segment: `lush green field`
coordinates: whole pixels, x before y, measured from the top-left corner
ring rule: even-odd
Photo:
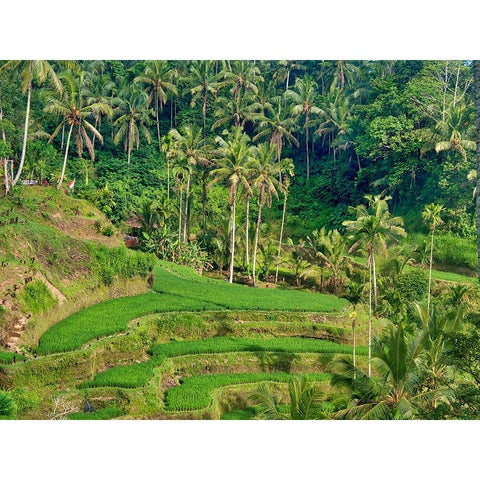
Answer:
[[[13,364],[14,362],[26,360],[24,356],[17,353],[0,351],[0,365],[2,364],[4,365]]]
[[[125,331],[131,320],[148,314],[173,311],[196,311],[226,309],[237,310],[272,310],[326,312],[339,311],[349,303],[332,295],[278,289],[262,290],[240,285],[232,285],[228,283],[199,276],[190,268],[178,266],[162,261],[155,271],[154,292],[137,296],[118,298],[89,307],[68,317],[52,327],[41,337],[37,351],[41,355],[74,350],[92,339]]]
[[[110,419],[115,418],[124,414],[122,410],[116,407],[107,407],[105,408],[86,413],[84,412],[78,412],[72,413],[67,415],[67,419],[74,420],[106,420]]]
[[[324,312],[339,311],[347,305],[347,301],[331,295],[275,288],[269,289],[257,289],[245,285],[231,284],[224,281],[199,276],[192,269],[167,262],[160,262],[160,267],[155,270],[154,290],[195,299],[209,301],[230,310],[265,310]]]
[[[209,407],[212,400],[212,390],[230,385],[267,382],[279,382],[286,383],[291,379],[291,375],[287,373],[248,373],[246,374],[225,374],[207,375],[187,377],[183,379],[181,384],[166,391],[166,409],[172,411],[180,411],[197,410]],[[309,379],[316,382],[325,382],[330,380],[331,375],[327,373],[315,374],[308,374]]]
[[[96,338],[121,332],[126,330],[129,322],[134,319],[152,313],[187,310],[192,311],[199,311],[205,309],[211,310],[221,308],[216,305],[205,301],[152,292],[146,294],[128,297],[122,297],[97,304],[75,313],[50,328],[40,339],[38,349],[38,354],[48,354],[69,351],[79,348],[85,343]]]
[[[307,353],[318,353],[351,354],[353,350],[352,346],[346,345],[340,345],[329,341],[309,338],[246,338],[214,337],[209,339],[190,341],[181,341],[155,345],[152,349],[153,358],[146,362],[126,365],[113,368],[100,373],[91,381],[84,383],[80,386],[86,388],[103,386],[133,388],[145,385],[152,376],[154,368],[162,363],[167,358],[186,355],[211,354],[237,352]],[[361,346],[357,348],[357,355],[367,355],[367,347]]]

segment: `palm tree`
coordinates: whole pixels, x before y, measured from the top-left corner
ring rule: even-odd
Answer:
[[[169,134],[175,143],[175,150],[177,157],[177,163],[182,165],[186,173],[187,178],[185,204],[183,235],[183,242],[185,243],[187,239],[187,231],[189,212],[191,177],[194,166],[201,164],[205,165],[209,163],[208,159],[205,152],[205,142],[201,128],[195,125],[184,125],[179,130],[175,129],[170,130]]]
[[[360,238],[351,248],[351,252],[360,245],[364,244],[368,253],[367,267],[369,268],[369,362],[371,357],[372,327],[372,278],[373,280],[373,292],[375,305],[375,309],[378,305],[377,296],[377,282],[376,277],[375,254],[376,246],[378,243],[382,250],[386,252],[386,241],[397,236],[407,236],[405,231],[401,226],[404,220],[400,217],[391,217],[387,202],[391,197],[382,198],[382,195],[365,195],[369,208],[362,204],[354,208],[349,206],[349,212],[356,215],[356,220],[347,220],[341,223],[348,229]],[[369,364],[369,377],[371,373],[371,365]]]
[[[315,260],[332,272],[332,281],[335,292],[337,290],[340,272],[345,266],[348,260],[347,252],[348,248],[344,237],[336,230],[326,232],[325,227],[321,227],[320,231],[316,230],[312,232],[312,238],[307,237],[308,244],[312,248]]]
[[[153,102],[155,117],[159,152],[161,149],[161,136],[160,129],[159,110],[167,103],[168,93],[178,95],[178,91],[176,86],[168,80],[170,75],[170,70],[167,61],[151,60],[145,62],[145,68],[143,73],[134,79],[134,83],[141,83],[145,85],[145,89],[148,94],[147,108]]]
[[[234,253],[235,247],[235,234],[236,212],[237,195],[239,186],[242,185],[245,190],[252,190],[247,180],[251,175],[251,170],[249,166],[254,153],[253,148],[249,144],[250,138],[243,132],[241,128],[234,128],[229,136],[226,140],[219,136],[215,138],[219,146],[218,153],[219,157],[215,161],[217,167],[210,172],[214,177],[211,184],[222,181],[228,181],[229,187],[229,203],[231,207],[231,217],[230,255],[231,255],[229,272],[230,272],[229,283],[233,282]]]
[[[318,86],[311,77],[305,77],[303,78],[299,78],[298,77],[292,90],[288,90],[285,94],[286,98],[292,102],[292,112],[295,116],[304,115],[304,127],[306,142],[307,179],[307,181],[310,177],[309,173],[310,169],[309,148],[309,138],[310,114],[318,115],[321,111],[320,108],[314,104],[314,99],[316,95],[316,90]]]
[[[22,149],[19,167],[11,183],[12,187],[16,185],[21,175],[25,159],[28,133],[31,98],[34,80],[40,85],[48,79],[50,83],[58,93],[61,93],[63,88],[61,83],[51,64],[47,61],[43,60],[10,60],[0,67],[0,73],[8,70],[19,73],[21,81],[21,88],[23,94],[27,93],[27,100],[25,120]],[[74,62],[62,62],[72,67]]]
[[[127,164],[130,165],[131,155],[134,145],[139,149],[140,139],[140,133],[141,131],[149,144],[151,140],[151,136],[147,127],[151,122],[151,110],[148,109],[148,97],[146,93],[135,86],[126,86],[119,91],[118,107],[114,111],[116,118],[113,126],[118,128],[114,138],[114,143],[117,144],[123,139],[124,143],[124,148],[127,153]]]
[[[240,96],[244,96],[246,92],[258,93],[257,83],[262,82],[263,78],[260,74],[259,68],[250,62],[242,60],[237,61],[227,62],[224,69],[217,75],[219,88],[231,87],[230,92],[236,101]]]
[[[433,204],[426,205],[422,213],[422,217],[425,222],[430,222],[431,239],[430,252],[429,277],[428,287],[427,308],[427,314],[430,310],[431,294],[431,285],[432,271],[433,257],[434,235],[436,227],[443,223],[443,221],[440,215],[441,215],[443,209],[443,205],[439,205],[432,203]]]
[[[303,71],[307,69],[305,66],[299,63],[297,63],[293,60],[278,60],[278,67],[275,71],[273,75],[273,79],[280,82],[285,82],[285,92],[289,90],[290,77],[291,73],[295,70]]]
[[[254,142],[266,137],[270,140],[270,144],[276,146],[277,156],[277,161],[280,163],[283,145],[285,140],[289,143],[299,147],[299,142],[291,132],[295,126],[295,122],[294,118],[290,117],[283,104],[279,98],[273,101],[274,108],[268,110],[268,116],[260,114],[252,115],[252,120],[257,123],[257,129],[258,133],[252,138]]]
[[[394,326],[390,325],[387,337],[377,342],[375,354],[371,361],[379,375],[373,377],[356,368],[347,359],[341,359],[335,362],[335,372],[331,385],[337,386],[342,385],[351,389],[355,404],[336,413],[333,418],[342,419],[414,419],[419,411],[433,404],[440,399],[447,399],[449,393],[447,389],[436,386],[428,390],[424,390],[421,362],[421,356],[424,351],[424,341],[426,333],[423,329],[419,331],[411,338],[407,336],[402,325]]]
[[[218,82],[216,82],[214,70],[215,62],[211,60],[207,60],[203,61],[194,61],[190,66],[190,75],[188,79],[191,86],[190,93],[192,97],[190,105],[193,109],[199,99],[202,103],[203,127],[204,137],[206,134],[206,122],[207,108],[209,97],[216,98],[218,90]]]
[[[257,287],[256,278],[256,261],[259,236],[262,212],[265,202],[270,208],[273,194],[278,200],[278,190],[282,188],[281,183],[274,177],[283,171],[284,167],[283,163],[274,163],[276,152],[274,147],[266,143],[263,143],[257,146],[255,159],[251,166],[255,172],[252,182],[253,187],[258,191],[258,215],[254,241],[253,262],[253,268],[252,272],[253,278],[253,285]]]
[[[267,385],[263,384],[252,394],[251,399],[260,406],[261,411],[261,415],[267,419],[276,420],[307,420],[312,419],[325,418],[325,415],[321,412],[319,404],[319,392],[314,383],[309,380],[307,376],[302,376],[294,375],[289,383],[289,398],[290,400],[288,412],[284,413],[280,411],[279,406],[270,389]]]
[[[89,131],[103,143],[103,137],[98,131],[86,118],[100,114],[112,114],[111,106],[100,102],[85,105],[83,97],[81,96],[82,74],[76,79],[71,72],[67,70],[59,75],[63,86],[63,94],[59,95],[57,91],[47,92],[45,111],[53,114],[63,116],[62,120],[50,137],[49,142],[51,142],[65,126],[69,127],[65,150],[61,176],[57,188],[61,188],[64,178],[68,155],[70,141],[74,128],[76,129],[75,138],[78,156],[82,157],[84,143],[92,161],[95,159],[94,146],[88,135],[87,130]]]

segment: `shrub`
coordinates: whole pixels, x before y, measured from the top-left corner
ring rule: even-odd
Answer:
[[[0,418],[8,418],[14,415],[16,411],[16,407],[15,403],[8,392],[0,391]]]
[[[118,417],[125,413],[119,408],[114,406],[112,407],[108,407],[90,412],[78,412],[72,413],[67,415],[67,419],[72,420],[106,420]]]
[[[45,312],[57,303],[57,299],[54,298],[46,285],[40,280],[36,280],[27,284],[22,292],[19,296],[20,301],[25,306],[27,310],[33,313]]]
[[[426,296],[428,288],[428,278],[423,270],[415,269],[399,275],[398,280],[396,285],[399,292],[405,301],[410,302],[422,300]]]

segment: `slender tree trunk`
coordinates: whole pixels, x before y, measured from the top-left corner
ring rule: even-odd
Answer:
[[[155,105],[156,123],[157,134],[159,153],[161,150],[161,138],[159,121],[158,104],[158,100],[156,97],[155,101]]]
[[[372,263],[374,262],[370,262],[369,269],[369,316],[368,339],[368,376],[371,377],[371,355],[372,333]]]
[[[186,243],[187,238],[187,234],[188,212],[189,203],[190,191],[190,184],[191,176],[190,171],[187,176],[187,184],[186,189],[185,204],[184,221],[183,238],[183,242]]]
[[[61,151],[60,149],[61,154],[63,152],[64,142],[64,138],[65,124],[63,124],[62,127],[61,145]],[[92,136],[95,138],[95,135]]]
[[[353,379],[355,382],[356,378],[356,370],[355,372],[356,366],[356,312],[354,309],[353,316],[352,324],[353,336],[353,368],[354,366]]]
[[[230,268],[229,266],[230,271],[230,275],[229,282],[233,283],[234,256],[235,240],[235,225],[236,203],[236,192],[235,192],[232,205],[231,208],[231,253]]]
[[[309,180],[310,176],[309,169],[310,171],[309,151],[309,130],[307,126],[309,118],[308,114],[307,113],[305,120],[305,125],[306,145],[306,151],[307,171],[307,180]]]
[[[372,255],[371,253],[372,260],[373,280],[374,304],[376,309],[378,307],[377,290],[376,272],[376,268],[374,252],[372,249]]]
[[[247,272],[248,272],[250,276],[249,255],[249,217],[250,199],[250,195],[247,194],[246,203],[246,220],[245,235],[246,243],[245,256]]]
[[[59,182],[57,186],[57,188],[61,188],[62,186],[63,181],[67,162],[70,140],[73,128],[73,122],[70,127],[68,135],[65,149],[64,160],[62,168],[61,177]]]
[[[204,168],[202,174],[202,232],[204,237],[206,233],[206,205],[208,200],[207,189],[207,183],[208,173],[206,169],[207,168]]]
[[[262,186],[260,194],[259,203],[259,208],[256,228],[254,244],[253,261],[252,273],[253,277],[253,286],[257,288],[256,277],[256,258],[258,245],[260,225],[261,223],[261,215],[263,206],[264,186]]]
[[[480,280],[480,60],[473,60],[473,73],[475,93],[476,123],[476,168],[477,172],[476,195],[476,214],[477,236],[478,266],[478,276]]]
[[[22,150],[20,162],[16,175],[12,182],[11,187],[15,186],[20,178],[22,172],[25,159],[27,144],[28,130],[30,109],[31,99],[32,85],[31,80],[28,87],[27,99],[27,103],[25,121],[23,140]]]
[[[287,198],[288,194],[289,193],[285,192],[284,197],[284,201],[282,214],[281,231],[280,229],[279,245],[277,255],[277,261],[275,279],[275,284],[277,284],[278,278],[279,263],[280,259],[281,249],[283,237],[283,232],[285,220],[286,208]]]
[[[430,311],[431,293],[431,285],[432,273],[433,255],[434,237],[434,233],[435,229],[434,227],[432,228],[431,241],[430,261],[429,272],[428,290],[427,305],[427,313],[428,315]]]
[[[178,237],[178,241],[180,245],[181,240],[182,222],[182,191],[180,188],[179,195],[179,218]]]

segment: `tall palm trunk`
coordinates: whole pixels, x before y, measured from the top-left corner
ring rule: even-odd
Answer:
[[[278,279],[279,263],[281,251],[282,242],[283,238],[283,232],[285,220],[286,210],[286,206],[288,193],[286,192],[285,191],[284,198],[281,227],[280,231],[279,244],[277,254],[277,261],[275,277],[275,284],[277,284]]]
[[[306,145],[306,152],[307,172],[307,180],[309,180],[310,176],[310,170],[309,151],[309,130],[307,124],[308,126],[309,117],[307,112],[305,119],[305,125]]]
[[[235,192],[231,208],[231,243],[230,247],[231,251],[230,269],[230,273],[229,282],[233,283],[234,256],[235,240],[235,227],[236,205],[236,192]]]
[[[257,286],[256,279],[256,258],[258,246],[259,234],[260,227],[261,221],[261,216],[264,200],[264,193],[265,187],[262,185],[259,198],[259,208],[256,228],[254,244],[253,263],[252,273],[253,277],[253,286],[255,287]]]
[[[22,172],[25,159],[27,143],[28,131],[29,119],[31,99],[32,86],[32,82],[30,81],[28,86],[27,101],[25,121],[23,140],[22,150],[20,163],[16,174],[11,184],[12,187],[15,186],[20,178]]]
[[[180,187],[179,194],[179,218],[178,237],[178,242],[180,245],[181,240],[182,222],[182,191]]]
[[[245,253],[246,267],[248,272],[250,273],[249,258],[249,222],[250,196],[247,192],[246,205],[246,221],[245,234],[246,244]]]
[[[66,167],[69,148],[70,141],[73,128],[74,124],[72,123],[70,127],[69,132],[67,138],[65,150],[64,159],[60,180],[57,186],[57,188],[61,188],[62,186],[63,181]]]
[[[476,196],[476,214],[477,236],[478,266],[478,275],[480,280],[480,60],[473,60],[473,74],[475,90],[476,125],[476,167],[477,173]]]
[[[374,248],[372,245],[370,256],[371,256],[371,260],[373,275],[373,287],[374,303],[376,309],[378,306],[377,291],[376,270]]]
[[[187,177],[187,184],[186,188],[185,205],[184,217],[183,238],[183,242],[186,243],[187,237],[188,214],[189,201],[190,193],[190,184],[191,176],[190,172],[188,172]]]
[[[435,228],[433,225],[432,227],[430,256],[429,275],[428,287],[427,308],[427,313],[428,315],[430,311],[431,293],[431,287],[432,271],[433,257],[434,235]]]
[[[369,269],[369,315],[368,338],[368,376],[371,377],[371,355],[372,333],[372,262],[370,262]]]

